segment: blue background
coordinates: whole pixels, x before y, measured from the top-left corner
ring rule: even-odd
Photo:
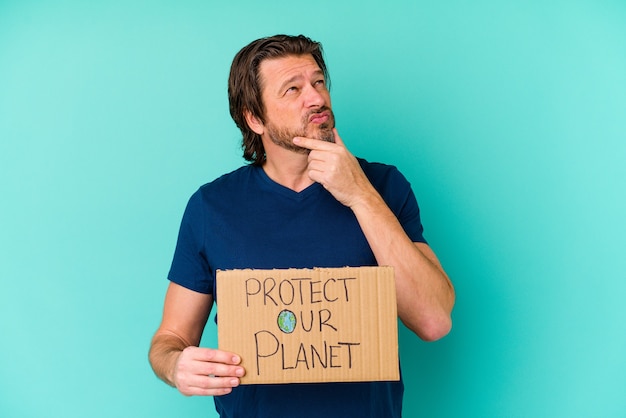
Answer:
[[[456,285],[457,295],[452,334],[437,343],[423,343],[401,328],[401,354],[406,381],[405,417],[626,417],[626,264],[624,254],[626,198],[626,4],[622,1],[373,1],[267,2],[152,1],[0,1],[0,417],[131,417],[214,416],[211,398],[186,398],[154,378],[147,361],[149,341],[159,322],[169,266],[184,205],[196,187],[241,165],[240,135],[229,116],[225,85],[233,54],[252,39],[277,33],[304,34],[323,42],[332,79],[333,103],[341,136],[355,155],[397,165],[411,181],[421,206],[426,235]],[[202,344],[215,346],[215,326],[209,325]]]

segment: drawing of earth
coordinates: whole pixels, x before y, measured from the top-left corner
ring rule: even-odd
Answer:
[[[284,310],[279,313],[277,321],[280,330],[285,333],[291,333],[294,331],[296,324],[296,317],[294,313],[288,310]]]

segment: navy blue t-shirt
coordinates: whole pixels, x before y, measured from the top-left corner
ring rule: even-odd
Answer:
[[[317,182],[300,192],[295,192],[271,180],[261,167],[245,166],[201,187],[190,199],[184,214],[168,280],[195,291],[213,295],[219,307],[218,289],[215,289],[215,271],[220,270],[252,268],[258,269],[363,266],[376,266],[376,260],[352,211],[340,203]],[[217,410],[221,417],[266,417],[270,418],[291,417],[401,417],[403,382],[385,382],[255,385],[245,385],[235,388],[231,394],[214,398]],[[396,216],[413,242],[425,242],[417,202],[408,182],[395,167],[359,160],[365,173]]]

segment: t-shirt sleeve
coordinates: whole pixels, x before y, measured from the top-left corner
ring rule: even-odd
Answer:
[[[204,234],[206,218],[201,191],[197,191],[189,200],[182,219],[174,255],[168,276],[169,280],[184,287],[197,292],[208,294],[213,294],[213,276],[206,258],[204,239]]]
[[[397,218],[408,236],[414,242],[419,242],[428,243],[423,235],[424,231],[421,220],[419,207],[415,196],[410,184],[403,174],[394,166],[373,163],[368,168],[372,173],[369,177],[373,184]],[[378,174],[374,173],[378,170]]]
[[[407,181],[408,190],[406,196],[405,202],[398,217],[398,218],[406,233],[413,242],[418,242],[427,243],[427,242],[423,235],[424,231],[421,221],[419,206],[412,190]]]

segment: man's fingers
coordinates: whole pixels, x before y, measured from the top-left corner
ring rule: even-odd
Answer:
[[[225,351],[207,348],[189,347],[184,350],[190,350],[189,357],[191,364],[189,364],[190,371],[194,373],[203,375],[226,376],[244,376],[245,370],[239,364],[241,360],[239,356],[233,353]]]
[[[292,141],[297,146],[311,150],[330,151],[336,148],[338,144],[325,141],[319,139],[302,137],[294,137]]]
[[[222,363],[200,362],[196,362],[193,367],[194,367],[194,372],[199,375],[209,376],[232,377],[242,377],[245,373],[243,367],[223,364]]]
[[[191,378],[186,382],[190,391],[194,388],[205,390],[212,390],[224,388],[230,388],[238,386],[240,382],[239,378],[227,377],[205,376],[198,375]]]
[[[184,387],[179,388],[182,393],[187,396],[218,396],[230,393],[234,387],[238,386],[240,382],[238,378],[203,376],[195,376],[187,381]]]
[[[233,353],[225,351],[207,348],[193,347],[188,347],[184,350],[189,350],[191,358],[198,361],[212,362],[235,365],[239,364],[241,360],[239,356]]]
[[[313,138],[301,137],[293,137],[292,142],[297,146],[311,150],[332,151],[330,150],[336,149],[338,145],[345,148],[345,145],[340,137],[336,128],[333,128],[333,131],[335,142],[330,142],[318,139]]]
[[[238,365],[241,360],[239,356],[233,353],[209,348],[187,347],[179,356],[176,366],[174,381],[180,392],[186,395],[206,395],[219,396],[230,392],[232,388],[238,386],[240,382],[239,378],[245,374],[244,368]]]
[[[322,147],[325,141],[322,141],[317,139],[302,137],[294,137],[292,141],[294,144],[300,147],[305,148],[310,150],[323,149]]]
[[[196,395],[211,396],[220,396],[231,392],[234,387],[239,386],[239,378],[245,374],[244,368],[240,366],[241,358],[237,355],[227,351],[217,350],[209,348],[187,347],[179,356],[176,366],[174,381],[181,393],[188,396]]]

